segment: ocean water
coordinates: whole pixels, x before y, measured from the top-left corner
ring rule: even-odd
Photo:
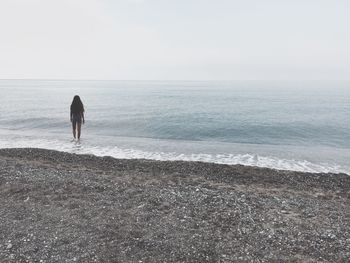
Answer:
[[[167,81],[72,81],[26,80],[0,80],[0,148],[36,147],[85,154],[123,158],[142,158],[160,160],[188,160],[230,164],[239,164],[300,171],[319,172],[350,173],[350,83],[240,81],[225,82]],[[71,125],[69,118],[69,110],[72,99],[75,94],[80,95],[85,106],[86,123],[82,128],[82,138],[80,143],[72,142]]]

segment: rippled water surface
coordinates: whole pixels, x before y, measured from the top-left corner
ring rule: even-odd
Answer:
[[[233,164],[237,163],[292,170],[324,172],[350,172],[350,86],[346,83],[322,83],[312,82],[298,83],[256,82],[232,82],[126,81],[67,81],[1,80],[0,85],[0,147],[39,147],[79,153],[90,153],[98,155],[108,155],[121,158],[146,158],[164,160],[194,160]],[[80,95],[85,105],[86,119],[81,144],[71,142],[71,131],[69,119],[69,109],[72,98],[76,93]]]

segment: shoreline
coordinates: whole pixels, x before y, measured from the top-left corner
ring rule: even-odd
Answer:
[[[2,201],[0,211],[3,216],[0,223],[0,257],[6,262],[27,261],[62,262],[91,262],[95,261],[110,262],[116,261],[127,262],[197,262],[268,261],[345,262],[350,256],[350,176],[346,174],[307,173],[246,166],[182,161],[159,161],[140,159],[118,159],[68,153],[41,149],[24,148],[20,149],[0,149],[0,197]]]
[[[346,158],[350,153],[350,149],[325,146],[279,145],[250,144],[246,144],[222,142],[216,142],[192,141],[144,138],[122,137],[99,136],[99,142],[95,144],[89,144],[95,140],[93,137],[88,139],[83,139],[81,144],[77,144],[67,139],[66,135],[61,137],[40,131],[41,135],[40,139],[36,138],[33,134],[21,131],[17,134],[7,135],[12,132],[8,130],[3,134],[4,138],[0,139],[1,149],[38,148],[71,153],[93,155],[100,157],[109,156],[118,159],[144,159],[162,161],[186,161],[213,163],[219,164],[253,166],[281,170],[285,170],[314,173],[345,173],[350,175],[350,167]],[[144,147],[141,146],[150,143],[160,146],[160,149]],[[23,139],[27,134],[29,138]],[[322,154],[317,156],[320,151]],[[109,145],[112,139],[112,145]]]

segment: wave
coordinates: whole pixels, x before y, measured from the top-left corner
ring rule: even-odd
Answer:
[[[181,154],[172,152],[168,153],[164,152],[150,152],[133,149],[121,149],[117,147],[110,149],[92,149],[87,152],[98,156],[108,156],[125,159],[147,159],[165,161],[165,160],[176,161],[195,161],[213,163],[233,165],[241,165],[262,167],[280,170],[288,170],[304,172],[321,173],[350,173],[350,170],[335,164],[322,163],[316,164],[306,160],[281,159],[270,156],[261,156],[257,154],[219,154],[215,155],[211,154]]]
[[[241,165],[262,167],[280,170],[286,170],[317,173],[343,173],[350,174],[350,167],[331,162],[320,162],[318,163],[307,160],[289,159],[276,156],[251,153],[226,153],[222,154],[204,153],[182,153],[171,151],[150,151],[136,148],[112,146],[90,145],[87,143],[68,142],[60,140],[44,139],[23,138],[20,140],[0,140],[0,148],[40,148],[61,151],[78,154],[91,154],[97,156],[109,156],[122,159],[145,159],[165,161],[194,161],[232,165]]]

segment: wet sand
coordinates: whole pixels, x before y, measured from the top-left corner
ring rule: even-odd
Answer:
[[[1,149],[0,154],[0,262],[347,262],[350,257],[350,176],[345,174],[316,174],[275,170],[237,165],[233,166],[196,162],[135,160],[125,160],[87,155],[79,155],[39,149]]]

